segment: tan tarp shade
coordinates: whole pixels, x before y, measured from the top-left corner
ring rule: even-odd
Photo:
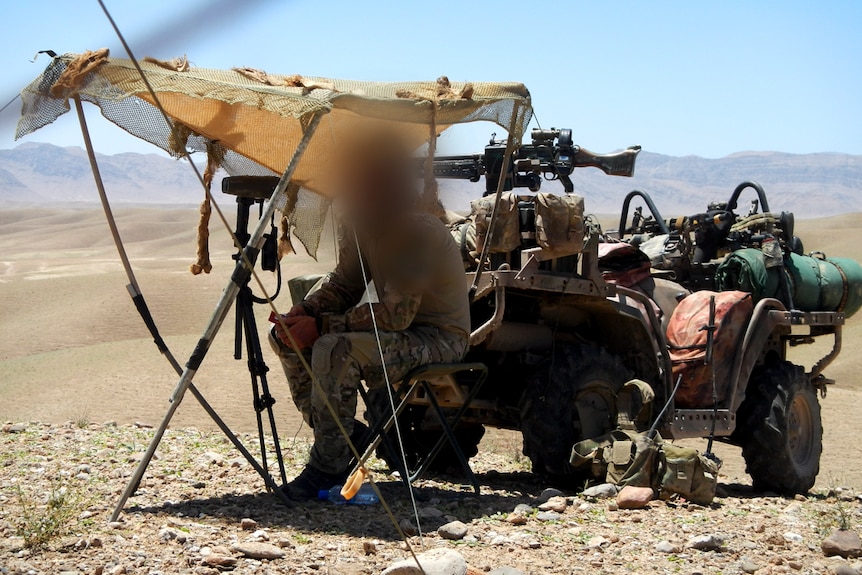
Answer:
[[[78,86],[52,95],[51,89],[67,67],[79,57],[72,53],[55,58],[43,74],[22,91],[23,108],[16,137],[33,132],[69,110],[68,98],[75,93],[99,107],[105,117],[129,132],[178,156],[178,145],[191,151],[204,152],[208,141],[217,141],[228,151],[221,165],[231,174],[282,173],[298,143],[304,123],[316,112],[326,113],[293,179],[304,188],[326,196],[330,189],[326,177],[332,166],[331,159],[341,137],[359,117],[377,117],[398,123],[418,147],[429,139],[429,125],[433,120],[439,133],[453,124],[476,121],[491,121],[508,130],[513,114],[517,114],[515,137],[519,141],[531,117],[529,94],[525,86],[515,83],[454,83],[442,92],[436,82],[378,83],[266,74],[255,70],[228,71],[183,67],[181,72],[150,61],[140,63],[167,114],[183,128],[180,143],[163,121],[141,76],[130,60],[110,58],[87,73]]]

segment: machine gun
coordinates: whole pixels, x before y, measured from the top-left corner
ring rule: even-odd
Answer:
[[[505,191],[517,188],[527,188],[534,192],[539,190],[543,181],[559,180],[568,194],[575,189],[570,177],[575,168],[586,167],[597,167],[609,175],[632,177],[634,173],[635,160],[642,147],[633,146],[614,154],[600,155],[573,144],[571,129],[549,129],[551,130],[532,129],[532,143],[519,146],[513,155],[511,163],[506,168]],[[502,169],[507,141],[496,141],[493,133],[484,154],[436,157],[433,163],[434,177],[444,179],[465,179],[477,183],[484,174],[486,180],[486,196],[495,192]]]

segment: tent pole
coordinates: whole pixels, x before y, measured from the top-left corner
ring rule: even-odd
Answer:
[[[155,344],[178,374],[182,374],[182,368],[160,335],[141,291],[120,235],[105,189],[95,154],[80,97],[76,94],[74,98],[75,106],[87,154],[106,219],[120,259],[129,281],[127,289],[136,307],[154,339]]]
[[[167,359],[178,375],[182,375],[183,369],[160,335],[139,287],[116,224],[99,169],[83,109],[77,94],[74,99],[85,145],[99,195],[116,247],[130,283],[127,288],[138,310],[149,330],[159,350]],[[267,470],[251,454],[207,401],[194,384],[190,382],[189,390],[220,429],[257,472],[261,475],[270,491],[277,493],[288,505],[290,501],[280,491]],[[119,510],[114,513],[112,520],[116,520],[119,514]]]
[[[110,520],[116,521],[129,498],[137,488],[175,412],[188,389],[193,385],[192,381],[230,309],[242,285],[251,274],[251,269],[262,246],[267,225],[275,211],[275,206],[286,191],[298,164],[324,112],[316,112],[312,117],[291,159],[246,246],[243,257],[238,260],[230,281],[219,300],[207,327],[190,357],[171,397],[171,404],[168,410],[122,495]],[[283,493],[276,487],[275,492],[284,497]],[[199,392],[193,394],[199,397]]]

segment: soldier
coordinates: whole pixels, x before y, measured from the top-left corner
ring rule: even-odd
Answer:
[[[298,477],[283,487],[292,500],[316,498],[320,490],[327,490],[345,481],[353,458],[349,446],[326,406],[321,393],[331,402],[342,425],[361,450],[367,445],[367,426],[355,420],[358,388],[363,380],[370,389],[385,385],[384,368],[389,381],[394,383],[420,364],[458,362],[466,352],[470,326],[469,306],[463,265],[458,249],[441,220],[419,210],[413,162],[396,136],[384,130],[364,130],[363,136],[344,149],[349,155],[340,164],[343,176],[336,204],[343,212],[338,265],[318,290],[288,312],[284,321],[296,345],[278,324],[269,338],[283,365],[295,404],[315,434],[308,464]],[[311,375],[305,371],[296,353],[303,353],[321,387],[313,389]]]

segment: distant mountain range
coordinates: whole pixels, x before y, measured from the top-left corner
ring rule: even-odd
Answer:
[[[650,193],[665,217],[703,211],[710,201],[727,199],[736,185],[743,180],[756,180],[765,187],[772,211],[792,211],[799,217],[825,216],[849,212],[862,212],[862,156],[827,153],[798,155],[773,152],[740,152],[717,160],[693,156],[679,157],[643,152],[638,157],[635,178],[608,177],[596,169],[580,169],[573,176],[576,192],[586,197],[587,212],[606,214],[618,212],[625,194],[636,187]],[[79,147],[64,148],[42,143],[27,143],[10,150],[0,150],[0,200],[6,203],[55,204],[94,202],[98,199],[86,155]],[[123,153],[97,156],[107,191],[113,202],[144,204],[197,204],[203,197],[195,176],[186,163],[155,154]],[[485,183],[442,180],[440,185],[445,203],[453,210],[466,210],[470,200],[481,195]],[[556,182],[548,182],[543,187],[544,192],[562,190]],[[745,211],[748,195],[740,201],[740,209]]]
[[[0,150],[0,202],[46,203],[63,204],[69,203],[98,202],[98,195],[85,151],[77,147],[65,148],[43,143],[26,143],[12,149]],[[96,154],[100,171],[107,193],[112,202],[150,204],[182,204],[199,203],[203,195],[200,185],[187,162],[174,160],[163,155],[130,153],[112,155]]]

